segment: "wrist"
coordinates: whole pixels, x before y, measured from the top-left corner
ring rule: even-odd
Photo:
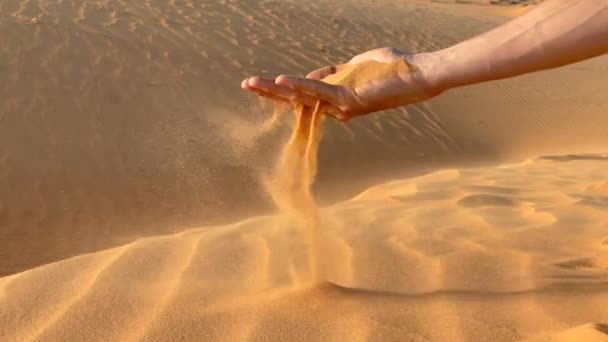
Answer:
[[[411,69],[412,77],[423,84],[430,96],[435,96],[450,88],[444,71],[445,64],[440,62],[442,51],[437,51],[433,52],[421,53],[408,56],[406,60]]]

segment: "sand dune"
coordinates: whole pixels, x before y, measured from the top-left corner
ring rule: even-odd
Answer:
[[[0,280],[0,335],[5,340],[209,340],[370,340],[505,341],[525,339],[532,341],[603,341],[608,339],[608,245],[605,181],[608,177],[607,158],[576,156],[568,160],[548,158],[532,160],[517,165],[443,171],[373,187],[350,200],[322,209],[321,284],[311,282],[305,234],[291,216],[257,217],[231,225],[196,229],[169,236],[143,239],[112,250],[72,258]],[[602,192],[588,191],[603,186]]]
[[[315,258],[310,257],[308,238],[297,218],[273,212],[272,200],[262,186],[293,126],[292,114],[285,112],[271,123],[268,107],[239,89],[241,78],[254,74],[303,74],[322,65],[341,62],[362,51],[388,45],[416,53],[445,47],[495,26],[530,9],[536,1],[461,1],[283,0],[157,1],[8,0],[0,3],[0,160],[0,277],[0,341],[47,340],[241,340],[608,341],[608,154],[608,85],[606,57],[519,78],[451,90],[428,102],[371,115],[342,125],[329,120],[324,125],[314,192],[321,207],[321,245]],[[318,276],[313,275],[312,260],[318,260]]]
[[[237,87],[243,77],[254,74],[305,73],[320,66],[343,61],[362,51],[381,46],[394,46],[414,53],[444,47],[508,20],[503,14],[524,7],[418,1],[257,1],[146,1],[142,2],[62,0],[28,1],[11,0],[0,3],[0,74],[4,80],[0,89],[0,205],[0,275],[6,275],[66,257],[117,246],[143,236],[172,233],[206,224],[226,223],[255,214],[269,213],[272,205],[259,183],[259,174],[266,173],[289,129],[288,120],[264,134],[258,128],[269,114]],[[319,172],[315,188],[319,201],[326,204],[349,197],[383,180],[425,173],[436,169],[521,160],[533,155],[603,151],[608,139],[606,120],[606,57],[558,70],[448,92],[433,101],[363,118],[344,125],[328,124],[320,151]]]

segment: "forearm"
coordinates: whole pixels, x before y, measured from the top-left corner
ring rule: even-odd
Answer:
[[[548,0],[525,14],[483,34],[465,41],[446,49],[431,53],[420,55],[420,66],[427,75],[431,82],[443,90],[460,86],[515,76],[531,72],[558,67],[597,56],[608,52],[608,0]]]

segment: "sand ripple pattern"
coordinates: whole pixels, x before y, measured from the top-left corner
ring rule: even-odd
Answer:
[[[527,340],[536,341],[569,340],[604,341],[608,336],[608,214],[608,155],[568,155],[547,157],[512,166],[447,170],[373,187],[355,197],[322,210],[321,284],[309,284],[306,233],[286,216],[257,217],[226,226],[199,228],[174,235],[143,239],[115,249],[77,257],[0,279],[0,337],[3,341],[110,340],[277,340],[340,341],[349,340],[502,341]]]
[[[258,174],[268,171],[289,129],[289,116],[275,129],[261,135],[259,127],[267,119],[266,112],[237,86],[242,78],[250,74],[303,74],[322,65],[345,61],[355,54],[375,47],[394,46],[414,53],[444,47],[501,23],[505,18],[476,12],[465,4],[440,4],[427,1],[368,1],[202,0],[133,1],[117,0],[8,0],[0,2],[0,241],[0,275],[11,274],[71,256],[118,246],[142,236],[173,233],[204,224],[217,224],[272,210],[270,198],[264,197]],[[347,198],[381,180],[419,174],[435,169],[533,156],[538,154],[604,150],[608,146],[606,58],[601,58],[561,70],[514,80],[450,91],[432,102],[377,114],[342,125],[328,122],[319,155],[319,170],[315,191],[321,204]]]
[[[0,98],[0,250],[0,275],[6,275],[66,257],[120,245],[141,236],[170,233],[201,224],[222,222],[271,209],[271,200],[260,198],[259,169],[271,164],[288,126],[260,139],[256,130],[265,119],[265,112],[237,87],[243,77],[253,74],[304,73],[323,65],[344,61],[356,53],[375,46],[400,45],[414,50],[433,47],[432,29],[415,30],[369,17],[354,20],[345,7],[331,14],[322,2],[218,0],[210,1],[9,0],[0,2]],[[387,161],[417,156],[416,147],[426,146],[427,154],[446,154],[459,148],[430,106],[400,110],[348,126],[329,125],[327,145],[333,148],[322,151],[319,180],[325,190],[333,180],[350,178],[336,166],[362,166],[371,177],[357,186],[359,190],[370,183],[375,170],[385,170]],[[433,18],[440,14],[428,9],[417,14]],[[402,14],[415,8],[414,4],[398,7]],[[453,41],[461,31],[446,31]],[[341,189],[341,199],[354,192]],[[373,155],[364,165],[360,160]],[[335,154],[348,156],[340,161]]]

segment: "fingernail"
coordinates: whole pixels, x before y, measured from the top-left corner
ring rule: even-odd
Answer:
[[[275,78],[275,84],[279,84],[284,82],[289,77],[286,75],[281,75]]]
[[[256,76],[249,78],[248,82],[249,86],[255,87],[255,84],[259,83],[261,79],[260,78],[259,76]]]

